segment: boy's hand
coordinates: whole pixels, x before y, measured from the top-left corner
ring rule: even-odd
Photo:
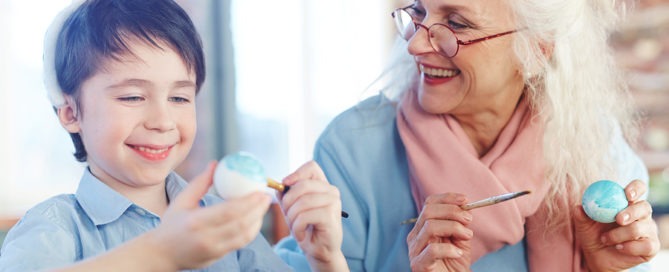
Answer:
[[[161,225],[154,231],[155,242],[161,245],[160,250],[164,251],[166,261],[171,260],[177,269],[186,269],[206,267],[230,252],[238,249],[246,245],[254,239],[259,233],[264,215],[268,210],[271,199],[268,195],[258,192],[241,197],[227,200],[216,205],[203,208],[199,206],[199,201],[206,193],[211,185],[216,164],[212,162],[204,172],[190,181],[188,186],[174,199],[163,216]]]
[[[580,205],[574,209],[575,231],[576,239],[580,242],[588,268],[593,271],[620,271],[648,261],[658,253],[660,247],[657,227],[651,217],[652,210],[648,202],[640,198],[647,190],[646,184],[639,180],[635,180],[628,185],[625,190],[629,205],[616,216],[616,222],[608,224],[599,223],[588,218]]]
[[[336,187],[330,185],[321,169],[313,160],[305,164],[290,175],[283,179],[283,184],[291,186],[290,190],[283,195],[279,195],[280,203],[288,225],[293,235],[300,247],[305,253],[312,269],[316,271],[348,271],[348,266],[341,250],[343,239],[341,217],[341,203],[339,191]]]

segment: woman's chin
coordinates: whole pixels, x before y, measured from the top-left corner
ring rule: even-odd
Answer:
[[[418,102],[421,108],[426,112],[432,114],[446,114],[451,112],[457,105],[454,101],[457,101],[452,95],[436,93],[432,91],[420,88],[418,92]]]

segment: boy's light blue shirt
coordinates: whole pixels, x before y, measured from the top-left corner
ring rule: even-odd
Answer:
[[[0,271],[31,271],[64,266],[105,252],[141,234],[154,228],[160,224],[160,217],[138,206],[94,177],[89,171],[85,170],[76,194],[59,195],[39,204],[27,212],[24,216],[9,232],[0,251]],[[276,255],[262,235],[258,235],[250,244],[243,248],[228,254],[211,266],[197,271],[292,271],[289,267]],[[173,199],[183,190],[187,183],[175,173],[171,173],[166,180],[166,190],[169,199]],[[213,195],[206,195],[200,202],[200,206],[213,205],[223,200]]]
[[[344,232],[342,250],[352,271],[410,271],[410,265],[406,237],[413,227],[412,224],[401,225],[400,221],[418,217],[411,192],[405,150],[396,127],[396,105],[379,95],[368,99],[339,115],[324,131],[317,142],[314,153],[314,159],[321,166],[329,181],[340,190],[342,201],[342,208],[349,213],[349,218],[342,219]],[[524,241],[513,245],[508,245],[497,251],[486,255],[472,265],[472,271],[528,271]],[[275,246],[275,251],[288,263],[298,271],[309,271],[307,264],[295,240],[288,236]],[[641,162],[623,141],[620,157],[624,158],[621,164],[627,166],[622,171],[632,173],[632,177],[648,180],[646,171]]]

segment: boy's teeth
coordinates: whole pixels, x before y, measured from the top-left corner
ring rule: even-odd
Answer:
[[[157,154],[164,152],[169,148],[155,149],[153,149],[141,146],[140,147],[136,147],[139,151],[148,153]]]
[[[458,70],[443,69],[433,68],[427,68],[421,65],[420,68],[421,72],[429,76],[434,77],[452,77],[458,74]]]

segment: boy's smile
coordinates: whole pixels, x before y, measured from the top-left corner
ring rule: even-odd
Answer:
[[[138,146],[140,145],[127,145],[129,146],[135,150],[138,154],[145,158],[149,160],[153,160],[157,161],[162,160],[168,157],[172,146],[162,147]]]
[[[142,201],[135,199],[139,191],[154,190],[164,190],[164,179],[172,171],[184,160],[192,145],[196,129],[195,96],[196,92],[195,75],[186,65],[180,56],[165,43],[159,43],[161,49],[135,39],[128,39],[127,43],[132,53],[120,56],[119,60],[108,58],[100,70],[82,84],[80,96],[80,108],[71,110],[77,113],[75,121],[64,126],[71,132],[80,133],[88,154],[87,162],[92,173],[106,184],[137,203]]]

